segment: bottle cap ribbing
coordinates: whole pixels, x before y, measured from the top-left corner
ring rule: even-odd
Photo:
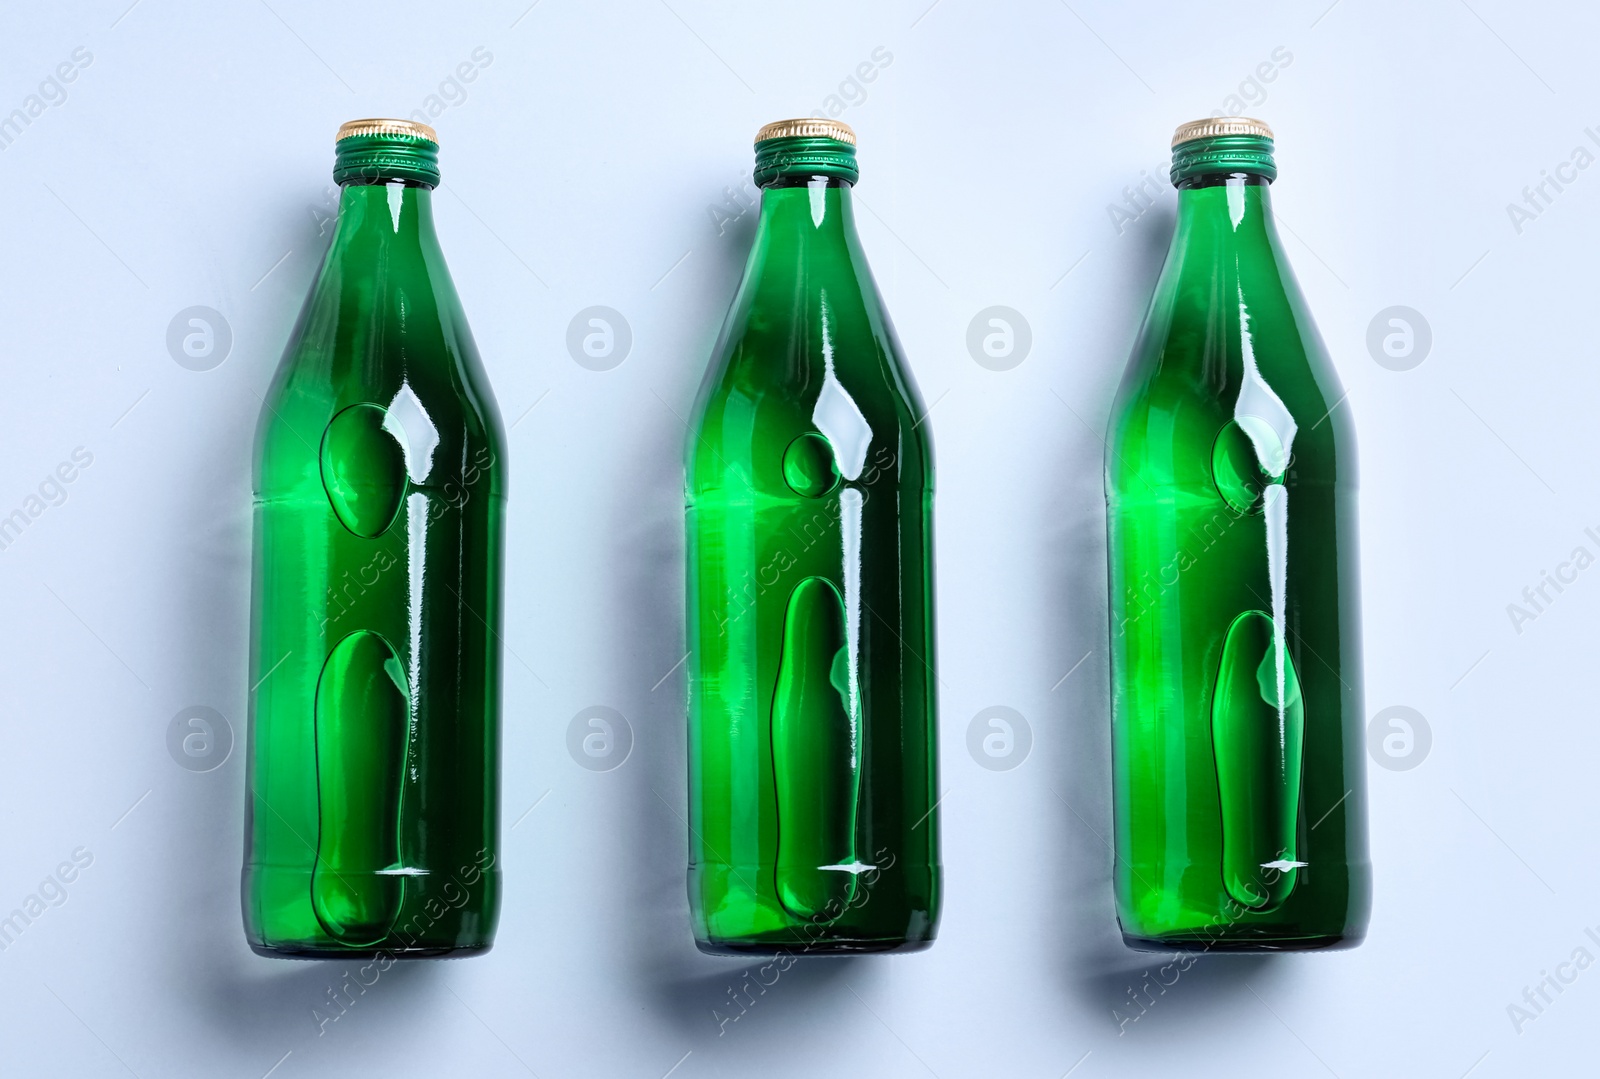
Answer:
[[[348,138],[373,135],[385,135],[418,138],[432,142],[437,146],[439,142],[436,131],[431,126],[413,121],[383,118],[367,118],[348,121],[340,126],[336,135],[336,143]]]
[[[1260,120],[1247,117],[1217,117],[1191,121],[1180,125],[1175,131],[1171,145],[1175,147],[1182,143],[1202,138],[1241,135],[1272,139],[1274,135],[1269,125]]]
[[[798,118],[771,122],[759,129],[755,137],[756,144],[767,140],[781,138],[828,138],[855,146],[857,141],[855,133],[849,125],[833,120],[813,118]]]

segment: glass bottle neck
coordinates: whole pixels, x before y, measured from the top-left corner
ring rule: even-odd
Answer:
[[[1173,244],[1174,251],[1203,236],[1208,245],[1236,250],[1257,249],[1264,253],[1277,245],[1268,180],[1258,175],[1235,173],[1196,176],[1179,183],[1178,212]]]
[[[345,183],[341,191],[336,228],[333,242],[335,247],[374,244],[395,252],[416,251],[437,246],[432,205],[432,189],[426,185],[410,181],[393,180],[379,183]]]
[[[853,247],[857,243],[851,184],[836,177],[778,177],[764,187],[755,243],[761,244],[780,239],[803,249]]]

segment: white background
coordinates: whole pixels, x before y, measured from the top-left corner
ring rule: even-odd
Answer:
[[[1585,170],[1518,232],[1506,210],[1600,126],[1593,48],[1600,20],[1577,4],[1488,1],[1117,4],[1103,0],[751,6],[680,0],[318,4],[303,0],[106,0],[73,5],[7,3],[0,19],[0,116],[11,111],[81,45],[93,59],[0,156],[0,516],[20,507],[78,446],[94,460],[0,555],[0,916],[21,905],[77,847],[94,860],[0,955],[0,1068],[6,1075],[273,1076],[924,1076],[1286,1075],[1500,1077],[1593,1073],[1600,971],[1584,972],[1520,1031],[1507,1007],[1581,947],[1600,960],[1594,809],[1600,570],[1589,569],[1520,627],[1506,611],[1599,527],[1594,303],[1600,169]],[[1119,235],[1108,210],[1131,184],[1164,172],[1174,124],[1226,108],[1233,93],[1277,128],[1285,241],[1338,366],[1360,434],[1368,715],[1401,704],[1426,716],[1433,747],[1417,767],[1369,774],[1376,895],[1369,941],[1351,953],[1275,958],[1204,957],[1118,1030],[1155,963],[1119,944],[1111,898],[1102,446],[1098,437],[1172,229],[1172,190]],[[438,229],[508,426],[513,422],[504,744],[505,908],[494,952],[469,962],[396,966],[318,1033],[341,964],[272,962],[245,948],[238,905],[247,670],[251,435],[265,390],[323,249],[334,127],[352,117],[410,114],[480,45],[493,59],[443,115]],[[937,447],[945,906],[938,944],[921,956],[800,963],[718,1033],[745,964],[695,952],[685,898],[681,453],[686,415],[750,243],[752,214],[720,233],[709,210],[746,179],[759,123],[816,109],[881,45],[893,58],[840,115],[860,132],[862,236],[927,403]],[[631,757],[608,773],[580,769],[565,748],[568,721],[594,704],[620,709],[636,736]],[[236,736],[232,756],[209,773],[180,769],[165,745],[173,715],[196,704],[218,709]],[[1032,755],[1008,772],[980,768],[965,748],[971,718],[991,704],[1017,708],[1034,732]],[[985,370],[966,349],[967,324],[990,305],[1014,307],[1031,325],[1032,350],[1013,371]],[[165,343],[169,321],[194,304],[221,311],[234,339],[225,363],[200,373],[176,364]],[[634,344],[614,371],[581,368],[564,344],[574,314],[599,303],[623,312]],[[1419,311],[1434,342],[1414,371],[1385,370],[1367,350],[1368,323],[1393,304]],[[1269,82],[1246,83],[1280,46],[1293,58]]]

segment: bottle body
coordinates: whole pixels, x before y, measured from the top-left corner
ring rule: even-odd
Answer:
[[[397,957],[459,955],[488,950],[499,910],[498,762],[505,451],[500,421],[436,238],[428,186],[397,181],[346,184],[334,238],[264,404],[257,434],[251,700],[243,904],[247,938],[260,954],[298,956],[390,955]]]
[[[854,231],[849,184],[818,177],[773,183],[765,191],[752,254],[691,419],[687,458],[690,901],[697,942],[705,951],[810,954],[912,950],[932,943],[939,907],[932,531],[933,466],[927,424]]]
[[[1112,414],[1107,461],[1117,905],[1124,938],[1132,947],[1198,950],[1266,950],[1350,946],[1362,940],[1371,901],[1365,808],[1354,431],[1342,390],[1293,277],[1273,226],[1266,178],[1237,174],[1196,178],[1180,185],[1177,232]]]

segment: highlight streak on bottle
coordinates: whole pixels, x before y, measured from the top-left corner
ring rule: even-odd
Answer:
[[[872,427],[836,375],[828,297],[825,289],[818,296],[824,378],[811,418],[833,451],[835,468],[845,481],[854,483],[862,474],[872,437]],[[852,768],[859,767],[860,729],[860,671],[858,665],[861,617],[861,545],[863,530],[861,490],[848,486],[840,494],[841,566],[846,607],[847,667],[850,714],[858,721],[853,731]]]
[[[1293,443],[1298,427],[1291,412],[1261,374],[1255,358],[1249,310],[1240,285],[1238,299],[1242,378],[1234,410],[1234,420],[1251,440],[1261,472],[1273,482],[1264,490],[1264,511],[1272,612],[1275,630],[1275,652],[1278,658],[1276,679],[1278,700],[1284,699],[1286,651],[1284,641],[1284,625],[1287,584],[1287,488],[1281,483],[1291,461]],[[1243,190],[1229,189],[1230,212],[1237,228],[1242,211]]]
[[[1288,491],[1282,481],[1290,464],[1297,423],[1283,401],[1262,376],[1255,357],[1249,309],[1241,288],[1238,304],[1242,376],[1232,421],[1249,437],[1261,478],[1269,481],[1261,493],[1271,614],[1251,610],[1235,618],[1226,638],[1213,703],[1213,734],[1223,818],[1223,877],[1231,897],[1248,908],[1268,910],[1282,902],[1293,888],[1300,863],[1294,858],[1303,740],[1303,712],[1298,685],[1286,645]],[[1229,213],[1236,229],[1241,221],[1243,192],[1229,189]]]
[[[791,594],[787,610],[771,720],[771,740],[777,810],[777,845],[775,884],[780,901],[795,915],[807,918],[839,912],[856,896],[856,873],[829,871],[858,865],[855,850],[860,765],[856,742],[858,725],[849,684],[848,647],[844,606],[833,583],[814,575],[800,582]]]
[[[414,492],[407,496],[408,568],[407,625],[410,657],[406,749],[403,755],[410,763],[410,772],[406,778],[414,785],[418,780],[419,705],[421,698],[421,689],[425,599],[424,586],[428,576],[426,560],[429,513],[429,496],[421,492]]]
[[[397,919],[404,899],[405,875],[393,872],[400,863],[400,820],[409,708],[408,680],[392,646],[380,634],[363,629],[347,636],[332,649],[318,681],[315,711],[316,764],[319,819],[316,862],[311,881],[311,904],[322,929],[342,944],[359,947],[382,939]]]
[[[1222,820],[1222,879],[1229,895],[1242,906],[1261,913],[1275,908],[1289,896],[1297,881],[1297,829],[1300,797],[1304,719],[1298,678],[1271,616],[1257,610],[1242,612],[1230,625],[1225,639],[1213,698],[1212,732]]]

